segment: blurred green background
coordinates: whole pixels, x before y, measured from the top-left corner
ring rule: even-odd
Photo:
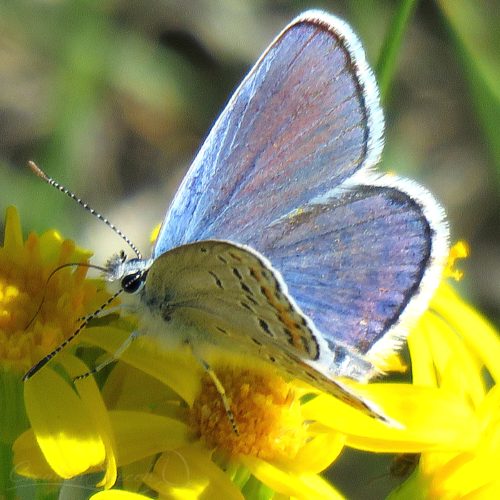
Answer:
[[[125,246],[116,235],[77,206],[30,174],[24,166],[30,158],[116,223],[147,253],[149,231],[160,222],[171,198],[196,151],[229,96],[262,51],[285,24],[305,8],[323,8],[349,21],[362,40],[372,65],[378,68],[389,60],[383,82],[387,132],[382,168],[415,178],[432,190],[448,211],[454,240],[465,238],[472,248],[471,258],[459,264],[466,272],[461,291],[498,325],[500,316],[500,7],[498,0],[443,0],[408,2],[383,0],[349,1],[143,0],[67,0],[0,0],[0,212],[12,203],[20,208],[24,228],[39,231],[57,227],[64,235],[95,251],[97,264]],[[385,468],[375,463],[352,496],[374,493]],[[336,464],[336,484],[350,483],[350,457]],[[394,19],[406,9],[407,21],[400,24],[401,45],[397,41]],[[390,70],[391,49],[395,57],[393,75]]]

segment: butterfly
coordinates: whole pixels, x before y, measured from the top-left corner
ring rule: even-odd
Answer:
[[[268,47],[234,93],[206,139],[170,205],[149,259],[128,259],[116,255],[107,265],[107,279],[120,283],[121,289],[132,296],[139,314],[138,335],[151,335],[170,348],[186,344],[203,364],[205,350],[215,348],[259,358],[281,372],[331,394],[377,419],[388,420],[377,406],[354,393],[339,377],[365,382],[378,373],[377,362],[401,346],[410,324],[424,311],[440,279],[448,253],[448,230],[443,210],[430,193],[412,181],[374,172],[382,151],[384,122],[376,82],[358,39],[346,22],[321,11],[307,11],[291,22]]]

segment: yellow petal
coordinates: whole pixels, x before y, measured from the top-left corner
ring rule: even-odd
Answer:
[[[305,475],[301,477],[301,481],[310,488],[316,492],[315,495],[316,498],[326,499],[330,498],[335,499],[343,499],[344,497],[327,481],[318,475]],[[293,496],[291,498],[297,498],[299,497]]]
[[[439,469],[435,470],[431,478],[429,486],[429,491],[432,496],[438,498],[450,498],[460,492],[460,497],[479,489],[497,481],[498,473],[498,456],[476,456],[469,454],[459,454],[451,459]]]
[[[102,390],[103,397],[108,407],[117,410],[153,411],[158,414],[175,418],[181,418],[185,417],[187,407],[179,396],[171,389],[163,383],[142,371],[137,369],[126,363],[119,361],[113,368],[108,377]],[[147,391],[143,390],[147,386]]]
[[[7,208],[5,222],[5,231],[3,248],[9,253],[13,254],[17,254],[24,245],[21,224],[19,214],[16,208],[12,206]]]
[[[88,377],[82,380],[77,381],[75,385],[81,398],[93,420],[93,426],[99,434],[105,449],[105,458],[106,462],[105,475],[98,485],[110,488],[116,482],[117,472],[115,442],[114,444],[113,433],[107,409],[105,406],[97,385],[92,377]],[[74,378],[88,371],[88,367],[80,360],[73,356],[61,356],[59,360],[66,370],[70,377]]]
[[[316,474],[322,471],[328,467],[334,462],[341,452],[344,446],[346,440],[345,435],[335,432],[324,432],[313,437],[300,449],[295,457],[286,463],[286,469],[306,474]]]
[[[479,438],[479,425],[470,407],[449,393],[439,389],[413,386],[409,384],[374,384],[364,386],[356,384],[356,391],[377,404],[392,418],[401,424],[403,428],[392,427],[373,419],[327,395],[321,395],[303,405],[302,410],[305,419],[315,421],[322,425],[347,435],[346,445],[369,451],[397,453],[412,453],[430,449],[468,449],[475,445]]]
[[[165,451],[172,450],[188,443],[189,429],[185,424],[174,419],[153,414],[135,411],[111,411],[110,416],[117,446],[120,466]]]
[[[48,367],[39,372],[25,383],[25,395],[26,409],[38,444],[51,468],[62,478],[70,478],[104,462],[105,458],[105,448],[102,438],[94,424],[94,419],[90,413],[91,408],[82,401],[76,393],[64,379]]]
[[[497,383],[500,382],[500,363],[497,362],[500,358],[500,343],[498,333],[479,313],[459,297],[451,286],[442,284],[434,297],[431,304],[432,309],[436,310],[452,327],[455,331],[459,332],[462,337],[476,353],[483,362]]]
[[[500,496],[500,481],[496,480],[468,493],[468,494],[461,497],[465,500],[479,500],[499,498]]]
[[[430,348],[427,342],[427,336],[428,322],[426,316],[427,312],[420,320],[416,328],[410,334],[407,340],[412,362],[412,376],[413,384],[418,386],[437,387],[436,374]]]
[[[44,456],[38,444],[33,430],[29,429],[20,435],[15,441],[13,445],[14,461],[15,473],[22,476],[54,482],[59,482],[61,478],[50,466]]]
[[[212,499],[243,500],[243,496],[239,489],[231,482],[229,477],[211,461],[210,452],[200,446],[192,445],[177,449],[162,455],[157,462],[153,473],[147,475],[144,481],[148,486],[169,498],[182,500],[202,498],[208,500]]]
[[[187,350],[182,352],[170,352],[160,346],[152,338],[140,337],[122,354],[121,359],[138,369],[161,381],[170,387],[191,406],[200,388],[201,369]],[[103,349],[112,354],[120,347],[130,333],[117,328],[105,327],[93,327],[85,330],[83,336],[86,341]]]
[[[477,410],[478,419],[481,421],[484,428],[491,425],[500,432],[500,385],[495,385],[488,393]]]
[[[427,325],[425,333],[427,344],[429,345],[435,368],[442,388],[448,389],[455,394],[461,396],[467,401],[472,401],[475,408],[485,396],[485,388],[481,371],[481,363],[478,363],[477,358],[442,318],[431,313],[424,318]]]
[[[380,367],[382,372],[389,373],[406,373],[408,370],[408,366],[403,359],[399,352],[391,352],[386,355],[383,360],[382,366]]]
[[[277,467],[255,457],[248,456],[244,456],[239,459],[252,473],[257,479],[268,486],[276,492],[299,499],[308,500],[313,498],[332,499],[344,498],[332,487],[325,482],[315,479],[310,475],[298,475],[294,472],[285,471]]]
[[[154,464],[158,456],[152,455],[143,459],[124,466],[120,466],[120,473],[121,485],[123,489],[133,491],[140,491],[144,488],[143,479],[147,473],[153,470]]]

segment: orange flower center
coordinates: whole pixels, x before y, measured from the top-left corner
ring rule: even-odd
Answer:
[[[236,368],[217,369],[217,375],[226,392],[238,431],[234,431],[224,407],[222,399],[210,377],[206,375],[202,378],[201,391],[190,410],[190,421],[192,426],[207,444],[231,455],[251,455],[267,460],[291,459],[295,456],[306,440],[306,426],[301,415],[300,401],[292,387],[279,377],[268,373]]]

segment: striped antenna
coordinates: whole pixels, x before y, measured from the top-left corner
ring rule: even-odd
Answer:
[[[62,269],[75,266],[84,267],[91,269],[96,269],[106,273],[107,269],[103,267],[88,263],[79,263],[69,263],[63,264],[59,266],[51,272],[46,281],[42,298],[38,307],[36,311],[33,316],[24,329],[26,331],[32,324],[40,312],[45,300],[46,296],[47,287],[50,281],[55,274]]]
[[[23,376],[23,381],[27,381],[29,379],[44,366],[72,341],[76,338],[92,319],[93,319],[124,291],[121,289],[115,293],[94,312],[91,315],[87,316],[74,332],[51,352],[29,369]]]
[[[96,211],[80,198],[78,197],[72,192],[47,175],[46,176],[45,172],[32,161],[28,161],[28,165],[32,172],[51,186],[57,189],[76,202],[86,210],[88,211],[98,219],[103,222],[125,241],[134,252],[139,259],[142,259],[142,254],[126,235],[116,226],[106,218]]]

